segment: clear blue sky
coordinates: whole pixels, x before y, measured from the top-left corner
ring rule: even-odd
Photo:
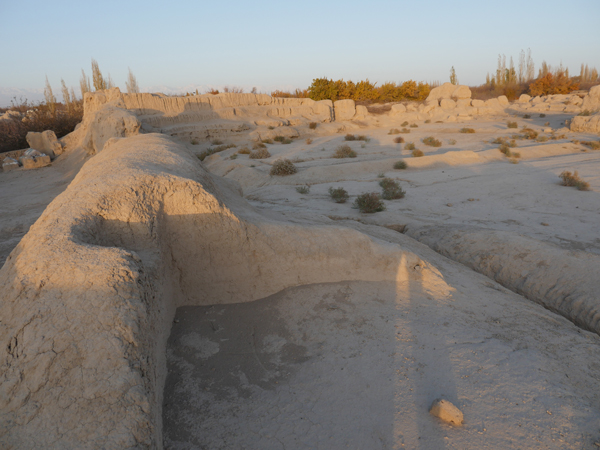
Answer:
[[[475,85],[483,83],[487,72],[495,71],[498,54],[513,56],[516,64],[520,50],[530,48],[537,69],[543,60],[554,66],[561,62],[577,75],[582,62],[600,68],[600,0],[539,0],[467,1],[463,0],[363,1],[185,1],[158,2],[130,0],[111,1],[0,0],[0,35],[2,39],[0,58],[0,88],[42,89],[47,75],[56,95],[62,78],[79,93],[79,79],[82,67],[90,75],[90,58],[96,58],[104,75],[110,74],[116,84],[124,90],[128,67],[135,73],[142,90],[162,86],[178,89],[191,86],[256,86],[267,93],[276,88],[306,88],[315,77],[341,78],[355,80],[368,78],[374,82],[415,80],[448,81],[450,67],[454,66],[461,83]]]

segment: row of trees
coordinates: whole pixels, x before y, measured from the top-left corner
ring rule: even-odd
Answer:
[[[410,80],[397,85],[395,82],[387,82],[378,87],[376,83],[371,83],[368,79],[357,82],[340,80],[335,81],[325,78],[316,78],[306,91],[308,97],[314,100],[324,100],[328,99],[334,101],[342,99],[351,99],[361,102],[390,102],[406,100],[424,100],[428,96],[432,87],[429,83],[417,82]]]

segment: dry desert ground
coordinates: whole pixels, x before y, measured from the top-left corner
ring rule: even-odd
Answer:
[[[600,107],[600,89],[593,89],[582,99],[578,95],[474,101],[467,87],[446,84],[433,90],[426,103],[367,108],[347,99],[338,102],[272,98],[266,95],[233,94],[169,97],[158,94],[123,94],[117,89],[86,94],[84,120],[75,132],[60,140],[65,151],[45,168],[0,172],[0,341],[0,447],[8,449],[405,449],[579,449],[600,447],[600,153],[589,142],[598,142],[600,115],[578,116],[584,110]],[[352,206],[362,193],[382,193],[381,181],[398,183],[405,197],[383,201],[384,211],[366,214]],[[453,403],[463,414],[462,424],[442,420],[428,412],[437,398]],[[560,185],[563,171],[576,171],[589,185],[588,191]],[[280,160],[290,160],[297,172],[287,175],[270,175]],[[349,194],[346,203],[335,203],[329,190],[342,188]],[[335,151],[347,144],[356,157],[335,158]],[[425,145],[429,136],[439,141],[440,146]],[[414,157],[409,142],[425,155]]]

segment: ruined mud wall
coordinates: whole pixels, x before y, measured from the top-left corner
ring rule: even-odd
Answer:
[[[0,343],[0,447],[9,449],[46,448],[161,448],[161,409],[165,367],[165,345],[176,306],[256,300],[295,285],[346,280],[405,280],[418,271],[418,279],[438,277],[437,272],[417,256],[352,230],[338,227],[303,227],[266,220],[252,209],[224,182],[207,174],[193,155],[164,135],[148,134],[109,140],[103,150],[86,163],[68,189],[54,200],[12,253],[0,273]],[[401,261],[407,270],[398,272]]]

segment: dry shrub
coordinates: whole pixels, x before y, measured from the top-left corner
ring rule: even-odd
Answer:
[[[442,143],[437,139],[431,136],[427,137],[425,137],[422,141],[424,144],[429,146],[436,147],[441,147]]]
[[[269,138],[266,138],[261,140],[261,142],[264,144],[273,144],[274,142],[273,140]]]
[[[291,175],[297,173],[297,169],[295,165],[291,161],[287,159],[281,159],[274,162],[270,171],[270,175],[275,176],[282,176]]]
[[[539,143],[547,142],[549,140],[547,136],[539,136],[536,138],[536,142],[541,142]]]
[[[296,187],[296,191],[299,193],[304,195],[309,194],[310,190],[310,186],[308,185],[304,185],[306,186],[302,186]]]
[[[421,150],[417,149],[414,149],[412,152],[412,156],[415,157],[423,157],[424,155],[424,154]]]
[[[589,183],[585,181],[580,178],[577,171],[575,171],[572,173],[569,171],[563,171],[559,176],[562,180],[561,184],[564,186],[570,186],[575,187],[579,190],[585,191],[589,190]]]
[[[507,124],[507,128],[518,128],[518,126],[517,122],[512,121],[514,122],[509,121]]]
[[[406,144],[404,148],[406,150],[412,150],[416,149],[415,145],[413,144],[415,143],[409,142],[407,143]]]
[[[395,138],[394,138],[393,142],[397,144],[404,143],[405,141],[403,137],[397,137]]]
[[[249,147],[245,146],[240,149],[239,149],[237,153],[240,154],[249,154],[252,152],[247,148]]]
[[[307,138],[305,142],[307,145],[311,145],[313,141],[311,140],[313,139]]]
[[[363,213],[373,213],[386,210],[386,206],[380,198],[379,194],[374,192],[375,193],[364,193],[358,196],[353,204],[353,208],[358,209]]]
[[[402,128],[402,130],[400,132],[405,134],[410,133],[411,130],[406,128]]]
[[[401,125],[403,127],[405,127],[409,125],[409,122],[408,121],[404,121]]]
[[[462,128],[458,131],[461,133],[470,134],[475,133],[475,130],[472,128],[468,128],[464,127],[466,128]]]
[[[333,156],[335,158],[355,158],[357,155],[357,153],[351,149],[351,147],[347,145],[342,145],[337,148]]]
[[[346,141],[352,141],[356,140],[356,136],[355,136],[351,134],[346,134],[345,138],[343,139]]]
[[[407,163],[403,160],[402,160],[395,162],[393,168],[397,170],[402,170],[407,169]]]
[[[526,127],[524,127],[521,131],[523,134],[523,138],[532,140],[537,138],[539,133],[530,128]]]
[[[525,119],[530,119],[531,117],[531,115],[529,114],[524,114],[522,117]]]
[[[229,144],[227,145],[221,145],[211,148],[208,149],[204,151],[199,155],[198,154],[198,158],[202,161],[207,157],[213,154],[215,154],[221,152],[230,148],[233,148],[237,146],[234,144]]]
[[[600,141],[581,141],[581,144],[587,146],[593,150],[600,150]]]
[[[283,142],[286,138],[284,136],[280,136],[278,135],[273,138],[274,141],[279,142]]]
[[[363,135],[360,135],[355,139],[359,141],[369,142],[370,140],[367,136]]]
[[[215,145],[216,146],[221,145],[224,143],[220,140],[218,139],[214,139],[211,141],[211,145]]]
[[[269,158],[271,155],[267,149],[265,148],[260,148],[250,153],[249,156],[250,159],[262,159]]]
[[[388,135],[400,134],[400,130],[396,128],[392,128],[394,129],[390,129],[390,132],[389,130]]]
[[[400,186],[397,181],[389,178],[384,178],[378,183],[382,188],[382,198],[386,200],[390,200],[404,198],[406,193]]]
[[[313,130],[316,129],[318,124],[315,122],[310,122],[309,125],[309,129]]]
[[[498,148],[500,152],[504,154],[508,157],[510,157],[511,156],[511,152],[509,147],[508,144],[504,143]]]
[[[329,193],[332,199],[337,203],[344,203],[348,200],[349,196],[347,191],[344,189],[340,187],[341,188],[336,188],[330,187],[329,189]]]
[[[263,148],[266,148],[266,145],[262,142],[255,142],[253,145],[253,149],[255,150]]]
[[[414,123],[410,125],[410,128],[418,128],[418,125],[415,123]]]

